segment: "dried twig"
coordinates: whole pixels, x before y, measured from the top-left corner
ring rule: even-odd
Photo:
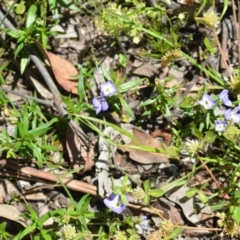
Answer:
[[[2,87],[0,87],[0,91],[1,90],[4,92],[13,94],[19,96],[23,98],[30,99],[44,105],[54,107],[54,105],[52,101],[49,101],[41,99],[26,95],[20,92],[18,92]]]

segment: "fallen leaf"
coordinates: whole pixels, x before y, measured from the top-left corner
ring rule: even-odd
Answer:
[[[78,75],[78,71],[77,70],[74,66],[73,64],[61,57],[50,52],[47,52],[47,53],[52,69],[57,82],[62,86],[62,88],[69,92],[76,94],[78,93],[77,88],[78,82],[73,78]]]
[[[200,226],[204,224],[205,221],[207,223],[210,224],[206,221],[210,219],[213,213],[210,208],[209,206],[206,206],[198,200],[197,201],[196,196],[189,198],[186,197],[186,193],[190,188],[186,186],[182,186],[177,188],[175,187],[171,189],[168,189],[165,195],[171,201],[175,203],[181,207],[184,214],[187,219],[194,224],[198,226]],[[200,209],[199,213],[196,213],[196,209]]]
[[[0,180],[0,203],[3,203],[5,198],[6,197],[11,195],[12,193],[19,194],[19,192],[17,188],[8,180],[4,179],[6,180]]]
[[[84,143],[79,142],[81,141],[77,136],[71,129],[72,128],[68,128],[66,138],[66,146],[68,153],[70,161],[73,165],[73,167],[76,171],[77,169],[77,173],[82,173],[86,171],[91,169],[91,168],[95,163],[92,159],[91,151],[87,152],[85,146],[84,148]]]
[[[130,158],[138,162],[143,164],[160,163],[167,163],[169,162],[168,158],[165,154],[153,152],[149,152],[141,150],[124,147],[119,147],[120,150],[124,152],[129,152],[129,154]],[[162,143],[145,132],[133,126],[132,131],[132,133],[137,142],[135,141],[125,144],[126,146],[130,145],[131,146],[135,145],[136,146],[142,145],[147,146],[158,149],[160,149],[163,147],[163,143]]]
[[[27,225],[23,218],[19,216],[22,214],[15,206],[13,206],[5,204],[0,204],[0,216],[13,221],[20,223],[22,226],[27,227]]]

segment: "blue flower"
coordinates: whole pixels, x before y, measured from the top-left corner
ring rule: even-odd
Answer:
[[[226,122],[224,121],[219,120],[215,120],[215,131],[220,132],[224,132],[226,127]]]
[[[144,234],[142,233],[148,231],[149,227],[149,222],[151,221],[147,219],[147,216],[143,215],[139,216],[141,217],[136,218],[135,229],[136,227],[137,233],[142,234]]]
[[[111,96],[112,96],[117,92],[117,88],[111,80],[108,81],[103,83],[101,83],[100,88],[100,89],[102,96],[106,97]]]
[[[106,111],[109,107],[109,106],[106,100],[103,96],[96,96],[98,97],[94,97],[92,101],[92,103],[96,110],[96,114],[97,114],[101,111]]]
[[[229,90],[224,89],[220,94],[219,96],[224,105],[231,107],[232,106],[232,102],[229,100],[228,91]]]
[[[205,93],[203,96],[202,100],[199,101],[199,104],[203,106],[206,110],[210,109],[215,105],[216,105],[215,101],[213,101],[209,95]]]
[[[240,107],[237,107],[235,108],[233,110],[231,109],[226,110],[224,114],[226,120],[233,120],[234,123],[238,123],[240,120],[240,114],[238,114],[238,112],[240,109]]]
[[[104,204],[114,212],[120,214],[123,212],[127,205],[129,199],[127,195],[127,203],[125,204],[123,204],[121,200],[121,196],[119,194],[111,193],[111,195],[107,198],[104,199]]]
[[[57,13],[52,16],[54,20],[58,20],[60,17]]]

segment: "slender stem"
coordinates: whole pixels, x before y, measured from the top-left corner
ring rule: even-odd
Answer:
[[[240,4],[238,0],[238,20],[237,22],[237,20],[235,5],[235,4],[234,0],[231,0],[232,9],[234,21],[235,27],[236,28],[238,44],[237,43],[238,49],[238,65],[240,69],[240,43],[239,45],[240,41],[240,27],[239,22],[238,22],[239,20],[240,22],[240,9],[239,11]]]
[[[22,93],[18,92],[2,87],[0,87],[0,91],[1,90],[4,92],[13,94],[19,96],[23,98],[30,99],[39,103],[45,105],[53,107],[54,105],[52,101],[43,100],[41,99],[26,95]]]
[[[217,34],[215,30],[213,30],[213,32],[215,39],[217,43],[218,48],[220,52],[223,62],[226,68],[230,78],[231,79],[233,78],[232,75],[231,71],[227,62],[221,46],[219,40],[217,36]]]

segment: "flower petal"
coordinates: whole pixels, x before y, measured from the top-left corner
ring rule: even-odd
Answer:
[[[237,113],[240,109],[240,107],[237,107],[235,108],[231,111],[233,115],[234,114]]]
[[[232,110],[231,109],[227,109],[224,113],[224,116],[226,120],[230,120],[231,118],[231,114]]]
[[[103,96],[105,97],[114,95],[117,91],[117,88],[111,80],[108,81],[103,83],[101,83],[100,88],[100,90]]]
[[[99,100],[99,97],[95,97],[92,99],[92,103],[95,108],[96,108],[100,106],[101,106],[101,104]]]
[[[240,114],[233,114],[232,116],[232,120],[233,120],[235,124],[236,122],[236,124],[240,122]]]
[[[232,106],[232,102],[229,100],[228,91],[229,90],[224,89],[220,94],[219,96],[221,100],[224,104],[225,105],[231,107]]]
[[[101,109],[102,111],[106,111],[109,107],[108,103],[105,99],[104,101],[102,101],[101,105]]]
[[[121,196],[117,194],[113,193],[110,196],[110,197],[104,199],[104,204],[114,212],[120,214],[123,212],[126,207],[127,203],[125,204],[123,204],[121,200]],[[128,201],[128,196],[127,199]]]
[[[211,99],[211,97],[207,94],[205,93],[203,96],[202,100],[199,101],[199,104],[203,106],[206,110],[210,109],[215,105],[217,104]]]
[[[94,97],[92,101],[93,106],[95,107],[96,113],[97,115],[102,109],[102,111],[106,111],[108,108],[109,107],[107,102],[105,98],[102,96],[96,96],[98,97]]]
[[[224,132],[225,131],[226,123],[225,121],[217,120],[215,120],[215,131],[220,132]]]

